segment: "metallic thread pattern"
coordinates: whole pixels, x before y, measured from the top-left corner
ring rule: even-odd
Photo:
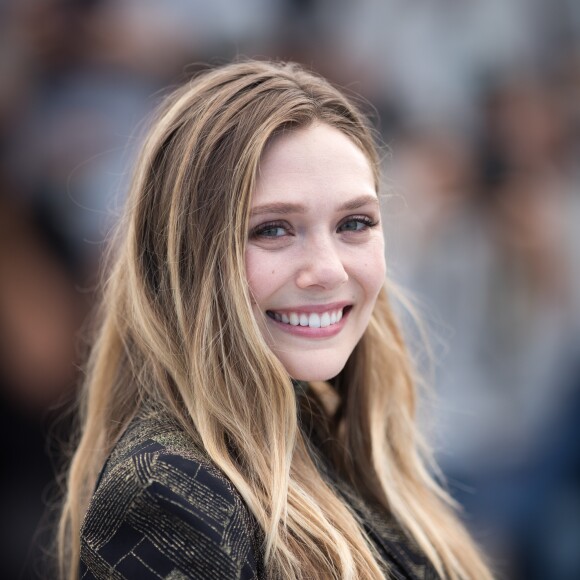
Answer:
[[[81,530],[81,564],[80,579],[85,580],[145,580],[154,579],[245,580],[266,578],[263,571],[262,532],[237,491],[230,482],[213,464],[199,445],[163,414],[150,412],[135,419],[115,447],[102,471]],[[321,472],[362,524],[371,544],[382,558],[386,575],[393,579],[436,579],[437,574],[388,513],[379,508],[369,506],[343,481],[326,467]]]

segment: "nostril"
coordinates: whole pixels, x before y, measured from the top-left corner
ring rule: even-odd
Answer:
[[[333,249],[325,246],[324,253],[322,247],[311,248],[309,253],[305,257],[305,261],[298,273],[297,283],[300,287],[313,286],[320,286],[326,288],[335,288],[345,283],[348,279],[348,274],[342,259]]]

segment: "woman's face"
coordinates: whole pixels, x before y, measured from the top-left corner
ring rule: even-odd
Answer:
[[[367,327],[376,299],[385,277],[384,242],[380,221],[380,210],[370,163],[359,147],[339,130],[325,124],[316,123],[305,128],[281,134],[270,143],[261,160],[252,203],[246,259],[246,269],[255,315],[265,340],[291,376],[298,380],[328,380],[340,372]]]

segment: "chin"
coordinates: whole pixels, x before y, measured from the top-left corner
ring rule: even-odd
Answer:
[[[328,381],[340,373],[346,364],[346,360],[339,364],[334,361],[328,364],[320,364],[320,360],[306,361],[301,361],[299,364],[298,361],[289,361],[281,360],[289,374],[295,380],[308,382],[317,381]]]

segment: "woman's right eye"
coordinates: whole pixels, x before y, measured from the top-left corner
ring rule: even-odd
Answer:
[[[273,239],[282,237],[288,234],[288,229],[286,225],[281,223],[276,222],[267,223],[261,224],[253,229],[251,233],[252,238],[267,238]]]

